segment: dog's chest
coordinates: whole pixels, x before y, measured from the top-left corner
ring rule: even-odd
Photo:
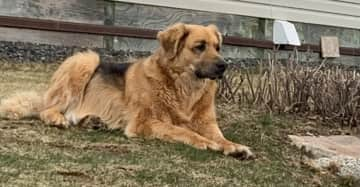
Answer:
[[[205,93],[205,84],[200,84],[196,85],[192,84],[194,85],[187,85],[182,88],[178,90],[177,97],[176,101],[177,100],[179,108],[181,111],[183,113],[190,118],[191,118],[193,114],[195,111],[194,110],[195,106]]]
[[[195,81],[190,77],[185,76],[173,82],[165,84],[167,83],[158,82],[154,88],[153,86],[152,88],[155,92],[155,96],[158,102],[163,106],[161,111],[162,111],[168,114],[174,124],[179,124],[189,122],[191,121],[196,111],[196,106],[205,94],[206,94],[208,85],[209,83],[204,80],[199,81]]]

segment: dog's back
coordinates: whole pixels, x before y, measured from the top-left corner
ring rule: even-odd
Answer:
[[[113,129],[122,127],[124,119],[124,114],[126,109],[124,101],[125,80],[125,76],[127,71],[132,64],[133,63],[115,63],[101,62],[96,69],[83,92],[83,100],[74,107],[68,109],[64,114],[67,120],[68,120],[72,123],[76,124],[84,118],[88,116],[95,116],[99,117],[107,124],[109,128]]]
[[[114,63],[102,62],[97,68],[94,74],[94,78],[98,76],[103,82],[104,80],[105,85],[111,85],[115,86],[121,90],[125,89],[125,75],[127,71],[131,65],[131,63]]]

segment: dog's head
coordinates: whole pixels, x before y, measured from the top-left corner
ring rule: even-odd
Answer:
[[[222,42],[222,37],[215,25],[204,26],[198,25],[190,25],[179,23],[174,25],[173,25],[163,31],[160,31],[157,36],[161,46],[161,51],[163,54],[164,58],[167,58],[167,67],[172,68],[172,70],[179,73],[186,72],[192,73],[201,79],[204,78],[216,79],[222,77],[227,65],[220,54],[220,49]]]

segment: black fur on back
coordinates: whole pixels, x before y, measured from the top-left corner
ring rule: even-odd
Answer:
[[[128,69],[132,64],[133,63],[100,63],[96,70],[95,74],[93,75],[97,76],[101,76],[100,77],[104,82],[105,83],[109,85],[112,85],[122,90],[125,86],[125,75]]]
[[[98,67],[97,68],[96,72],[98,72],[105,75],[110,74],[112,75],[115,74],[119,76],[124,76],[126,72],[131,65],[133,63],[100,63]]]

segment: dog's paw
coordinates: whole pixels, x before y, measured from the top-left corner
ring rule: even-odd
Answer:
[[[68,128],[70,126],[70,122],[63,116],[58,117],[60,118],[55,119],[54,123],[52,124],[55,126],[61,128]]]
[[[195,141],[193,144],[193,145],[195,148],[204,150],[208,149],[217,151],[221,150],[222,147],[217,143],[213,141],[205,139],[200,139],[202,140]]]
[[[232,156],[232,157],[240,159],[240,160],[253,159],[255,158],[255,156],[251,151],[249,147],[243,145],[232,143],[234,144],[225,145],[224,148],[224,152],[223,152],[225,155]]]
[[[45,122],[45,124],[61,128],[68,128],[70,125],[70,123],[62,114],[58,113],[50,113],[44,112],[40,114],[40,118]]]

